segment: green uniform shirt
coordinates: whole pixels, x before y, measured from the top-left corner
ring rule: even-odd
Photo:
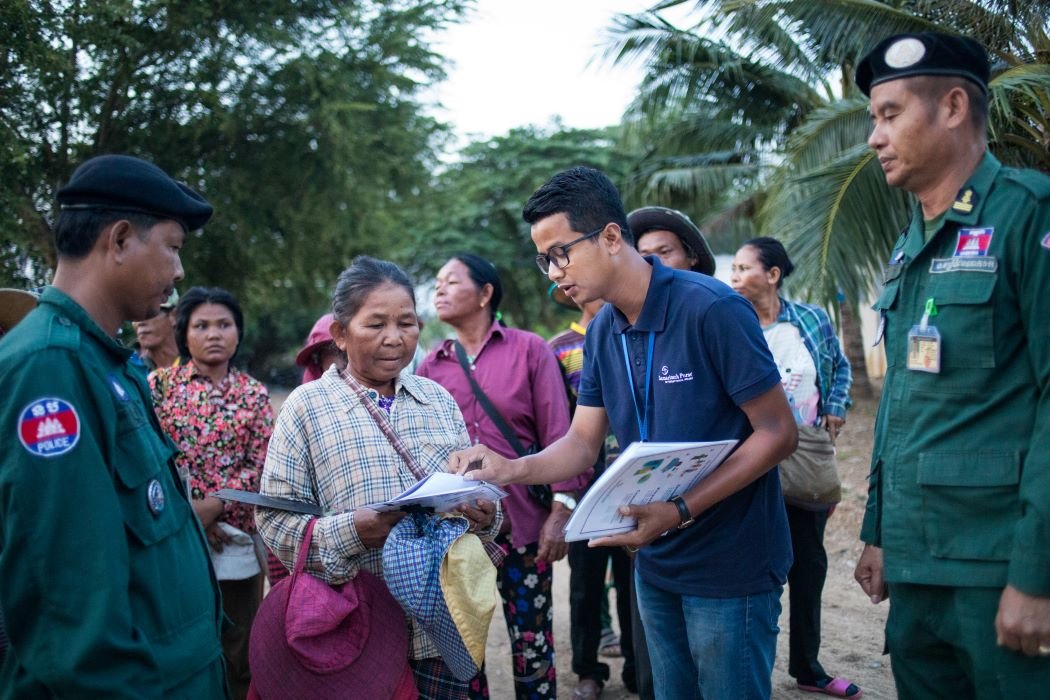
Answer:
[[[861,535],[863,541],[883,547],[887,582],[959,586],[1015,587],[1031,595],[1050,596],[1050,314],[1050,178],[1034,171],[1005,168],[988,153],[947,213],[939,230],[926,243],[920,207],[891,255],[882,292],[874,308],[883,315],[887,373],[877,417],[868,502]],[[933,298],[938,312],[929,322],[941,335],[941,371],[937,374],[907,370],[907,337],[911,327],[920,323],[926,301]]]
[[[78,304],[55,288],[45,289],[38,307],[0,342],[0,432],[0,605],[12,645],[0,670],[0,697],[64,698],[225,697],[221,671],[216,676],[214,664],[221,663],[221,606],[203,534],[170,463],[174,448],[159,429],[143,373],[126,362],[131,352],[105,334]]]

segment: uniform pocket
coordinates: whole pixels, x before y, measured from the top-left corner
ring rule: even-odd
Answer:
[[[953,272],[931,276],[927,295],[933,298],[938,309],[938,315],[931,318],[930,323],[936,326],[942,338],[942,366],[964,368],[995,368],[994,335],[994,320],[992,298],[999,275],[976,272]]]
[[[1018,495],[1020,475],[1020,455],[1012,452],[959,452],[920,453],[917,481],[922,495],[924,531],[930,554],[940,558],[1000,561],[1008,560],[1012,549],[1015,526],[1022,514]]]
[[[185,521],[188,509],[177,493],[166,462],[158,459],[159,454],[152,443],[157,441],[148,425],[144,423],[139,427],[119,433],[115,465],[115,470],[118,477],[117,491],[126,527],[143,546],[153,545],[168,537],[180,529]]]

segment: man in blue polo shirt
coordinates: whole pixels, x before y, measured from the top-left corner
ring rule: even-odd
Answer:
[[[789,534],[775,465],[795,450],[798,432],[752,306],[721,282],[698,274],[673,270],[635,251],[618,191],[601,172],[580,166],[557,174],[530,198],[524,209],[541,270],[578,304],[604,298],[608,303],[588,327],[577,409],[568,434],[539,453],[510,461],[479,445],[453,455],[450,469],[461,471],[481,465],[471,476],[500,483],[549,483],[580,473],[594,462],[609,425],[622,446],[638,440],[671,441],[739,439],[742,443],[723,465],[689,492],[666,503],[622,507],[621,512],[638,520],[634,532],[595,540],[591,544],[639,548],[636,584],[659,699],[769,697],[782,589],[791,560]]]

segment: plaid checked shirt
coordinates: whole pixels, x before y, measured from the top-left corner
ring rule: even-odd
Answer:
[[[366,549],[354,527],[354,510],[390,499],[417,481],[365,408],[333,368],[317,380],[297,388],[284,403],[271,438],[259,493],[319,504],[328,514],[316,523],[306,569],[332,585],[352,579],[361,567],[383,578],[382,549]],[[445,471],[450,452],[468,447],[470,442],[460,411],[452,397],[435,382],[412,375],[403,375],[397,380],[396,399],[389,416],[392,427],[426,473]],[[255,509],[259,531],[275,555],[291,570],[310,516],[264,508]],[[411,657],[417,659],[440,656],[437,649],[421,629],[412,624]],[[478,534],[489,540],[498,532],[502,516],[499,508],[491,527]],[[369,395],[377,400],[379,395],[369,390]]]
[[[846,411],[852,404],[849,393],[852,382],[851,367],[841,348],[840,342],[827,313],[819,307],[786,300],[781,297],[781,311],[776,321],[790,323],[798,329],[801,337],[815,364],[817,373],[820,402],[818,416],[831,415],[845,419]]]

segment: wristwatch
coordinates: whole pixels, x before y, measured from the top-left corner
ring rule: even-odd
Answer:
[[[692,524],[695,521],[681,495],[677,495],[668,500],[675,505],[678,511],[680,519],[680,522],[677,527],[679,529],[684,529]]]
[[[553,494],[553,501],[560,503],[569,511],[573,511],[577,505],[577,499],[567,493],[558,492]]]

